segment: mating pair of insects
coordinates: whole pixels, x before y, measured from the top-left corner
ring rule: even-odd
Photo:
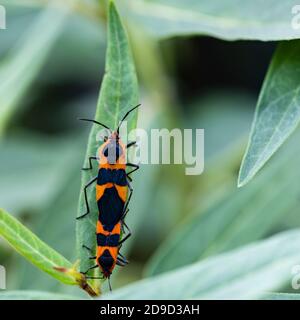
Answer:
[[[92,184],[96,182],[96,200],[98,208],[98,217],[96,229],[96,256],[89,257],[96,260],[96,264],[84,272],[87,279],[99,279],[98,277],[88,276],[89,271],[99,267],[103,277],[108,279],[110,288],[110,277],[116,265],[123,266],[129,263],[126,258],[119,252],[122,245],[131,235],[131,231],[125,222],[125,218],[128,212],[128,205],[132,195],[133,190],[130,184],[131,181],[130,174],[137,170],[140,166],[130,163],[126,163],[126,153],[128,148],[136,145],[136,141],[124,145],[120,138],[119,133],[120,128],[123,122],[131,112],[140,106],[139,104],[127,112],[120,122],[118,128],[114,131],[105,125],[97,121],[88,119],[80,119],[80,120],[92,122],[109,130],[110,135],[104,138],[104,142],[98,151],[97,156],[90,156],[88,160],[89,166],[81,170],[92,170],[92,161],[96,159],[99,163],[98,174],[87,183],[84,188],[84,195],[87,211],[76,219],[81,219],[87,216],[90,212],[90,208],[87,195],[87,190]],[[83,244],[83,247],[93,254],[93,250]],[[130,172],[126,172],[127,167],[133,168]]]

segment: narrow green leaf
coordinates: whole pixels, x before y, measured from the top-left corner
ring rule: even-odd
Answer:
[[[234,249],[240,246],[260,239],[268,235],[275,228],[285,221],[288,214],[299,206],[299,190],[298,186],[300,177],[299,164],[300,151],[297,147],[300,136],[299,132],[283,150],[256,180],[245,189],[236,189],[232,180],[232,188],[226,186],[233,191],[215,201],[203,212],[199,211],[190,219],[176,228],[161,245],[149,262],[146,268],[146,274],[150,276],[171,270],[176,268],[222,252]]]
[[[101,90],[95,116],[96,120],[104,123],[112,129],[116,128],[122,116],[132,107],[138,104],[138,83],[133,60],[127,36],[115,6],[111,0],[108,9],[108,32],[107,39],[108,43],[106,57],[106,72],[101,86]],[[96,244],[95,232],[96,228],[97,212],[98,211],[95,199],[95,186],[91,186],[88,192],[88,200],[90,205],[91,213],[86,217],[77,221],[77,250],[80,261],[80,268],[83,272],[96,263],[88,259],[90,254],[82,246],[83,244],[91,248],[95,248]],[[90,133],[85,160],[85,167],[88,163],[87,161],[89,156],[95,156],[97,149],[102,142],[97,141],[97,133],[101,127],[94,125]],[[83,172],[82,177],[82,192],[84,187],[97,173],[97,166],[94,162],[94,170]],[[87,211],[83,193],[81,192],[79,203],[78,217]],[[129,131],[136,127],[137,113],[133,113],[128,119],[127,126]]]
[[[71,263],[53,249],[51,248],[41,240],[34,234],[13,217],[2,209],[0,209],[0,236],[4,238],[12,247],[33,264],[40,269],[49,274],[56,279],[66,284],[75,285],[76,283],[74,279],[66,274],[56,271],[53,267],[63,267],[68,269],[72,267]]]
[[[43,10],[37,18],[28,29],[24,33],[20,39],[11,50],[2,62],[1,60],[0,71],[0,136],[4,130],[16,109],[21,103],[22,99],[34,80],[44,63],[60,32],[67,13],[66,8],[62,7],[61,10],[54,9],[50,6]]]
[[[61,294],[53,293],[49,292],[24,290],[25,291],[19,290],[15,290],[17,291],[6,291],[0,292],[0,300],[77,300],[82,299],[78,297],[65,294]]]
[[[50,246],[54,247],[58,251],[64,256],[68,257],[71,261],[75,261],[75,232],[73,232],[75,225],[74,212],[76,212],[80,185],[80,170],[77,169],[81,164],[83,158],[80,151],[85,144],[86,134],[83,136],[73,136],[72,141],[64,140],[62,136],[60,137],[65,150],[59,150],[59,145],[52,145],[56,154],[56,160],[52,159],[55,164],[58,160],[57,155],[59,154],[64,158],[64,162],[59,165],[60,179],[56,179],[56,183],[48,199],[44,199],[44,206],[38,211],[30,217],[31,224],[36,233],[43,236],[43,240]],[[20,258],[20,262],[16,263],[18,266],[18,273],[14,278],[15,287],[30,290],[37,288],[40,290],[50,290],[56,292],[65,290],[66,286],[58,282],[54,282],[52,278],[46,276],[42,273],[37,273],[35,268],[28,264],[25,260]],[[61,174],[61,168],[64,168],[64,175]],[[76,288],[71,290],[77,290]]]
[[[264,83],[258,102],[252,128],[247,150],[244,156],[240,170],[238,182],[238,186],[240,187],[248,183],[278,149],[296,128],[300,120],[300,86],[299,81],[300,71],[300,41],[293,41],[280,44],[273,59]]]
[[[222,255],[216,256],[186,267],[154,277],[140,281],[136,283],[115,291],[111,294],[103,297],[105,299],[218,299],[255,299],[264,296],[266,291],[272,291],[282,287],[290,280],[291,274],[291,269],[294,265],[299,263],[300,255],[299,249],[300,241],[300,230],[293,230],[275,236],[267,240],[262,241]]]
[[[252,40],[280,40],[295,39],[300,37],[299,30],[292,27],[292,9],[297,3],[293,0],[280,1],[276,0],[262,1],[264,0],[253,0],[248,2],[232,0],[213,1],[209,0],[188,0],[184,1],[178,0],[129,0],[125,2],[119,1],[125,6],[129,21],[135,21],[138,26],[143,27],[149,32],[155,36],[162,38],[177,36],[198,34],[211,36],[227,40],[251,39]]]

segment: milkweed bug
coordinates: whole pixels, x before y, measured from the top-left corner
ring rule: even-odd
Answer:
[[[89,167],[82,169],[85,170],[90,170],[93,168],[92,164],[92,160],[99,160],[99,166],[98,175],[89,181],[84,188],[84,194],[87,211],[76,219],[80,219],[86,216],[90,213],[90,209],[87,198],[87,188],[97,181],[96,188],[96,199],[98,207],[99,218],[105,230],[111,231],[117,222],[121,220],[127,208],[132,195],[133,190],[129,181],[131,179],[129,175],[140,168],[138,165],[130,163],[126,163],[126,150],[137,143],[135,142],[130,142],[125,147],[119,136],[119,131],[123,121],[124,121],[131,112],[140,106],[139,104],[127,112],[120,122],[120,123],[116,131],[112,131],[109,127],[97,121],[88,119],[80,119],[80,120],[92,122],[102,126],[110,131],[110,136],[104,138],[104,143],[99,149],[97,157],[89,156]],[[128,166],[135,168],[127,173],[125,168]],[[127,192],[128,188],[130,192],[127,200]]]
[[[132,141],[125,146],[119,136],[119,131],[123,122],[130,113],[141,105],[137,105],[126,113],[120,122],[116,131],[112,131],[109,127],[97,121],[88,119],[79,119],[92,122],[102,126],[110,131],[110,136],[104,138],[104,142],[98,151],[98,157],[89,157],[89,167],[82,170],[89,170],[93,169],[92,160],[98,160],[99,164],[98,175],[90,180],[84,188],[84,194],[87,211],[76,219],[82,219],[90,213],[90,209],[87,197],[87,188],[96,182],[96,198],[98,209],[97,234],[97,251],[96,256],[91,258],[96,260],[96,264],[83,273],[86,274],[92,269],[99,267],[104,277],[109,279],[115,265],[125,266],[128,262],[119,251],[122,243],[128,239],[131,234],[130,230],[126,224],[124,219],[128,211],[128,205],[132,195],[133,190],[130,184],[131,179],[129,175],[138,169],[138,165],[130,163],[126,163],[126,150],[137,143]],[[124,227],[130,232],[120,241],[121,233]],[[126,169],[127,165],[135,168],[127,173]],[[86,278],[95,279],[99,278],[93,277],[86,276]],[[130,192],[128,197],[127,193],[128,188]],[[91,252],[90,248],[83,246]]]
[[[122,245],[131,235],[130,229],[123,220],[117,223],[111,232],[105,231],[100,221],[97,222],[97,230],[96,234],[97,238],[97,245],[96,256],[91,256],[90,259],[96,259],[96,264],[83,273],[86,275],[91,270],[95,268],[99,267],[102,273],[103,277],[98,277],[86,276],[87,279],[109,279],[109,285],[111,291],[110,277],[116,265],[123,266],[128,264],[127,260],[119,251]],[[124,238],[120,239],[123,227],[126,227],[128,234],[126,234]],[[83,245],[84,249],[85,247],[92,255],[92,251],[88,246]]]

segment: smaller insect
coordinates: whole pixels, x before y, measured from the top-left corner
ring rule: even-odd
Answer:
[[[110,277],[116,265],[123,266],[128,264],[127,260],[119,251],[123,243],[131,236],[131,232],[129,228],[123,220],[116,224],[112,231],[105,231],[100,221],[98,219],[97,224],[97,232],[96,230],[97,244],[96,255],[89,258],[96,260],[96,264],[88,269],[86,272],[82,273],[86,275],[91,270],[99,267],[103,276],[101,277],[86,276],[87,279],[108,279],[109,283],[109,287],[111,291]],[[124,226],[128,232],[125,237],[120,240],[121,236],[121,233],[124,233]],[[82,246],[92,253],[92,249],[84,245]],[[126,213],[127,215],[128,209]]]

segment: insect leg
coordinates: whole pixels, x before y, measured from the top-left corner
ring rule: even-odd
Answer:
[[[130,181],[127,181],[127,185],[129,189],[131,192],[130,196],[132,194],[133,190],[133,189],[130,183],[128,182]]]
[[[121,219],[123,223],[126,216],[129,211],[129,209],[127,209],[122,215],[120,219],[120,221]]]
[[[89,271],[98,267],[98,265],[95,265],[89,268],[84,272],[80,272],[85,275],[89,272]]]
[[[120,266],[124,266],[128,264],[129,263],[127,259],[119,252],[119,256],[117,258],[116,264]]]
[[[112,292],[111,282],[110,281],[110,277],[108,277],[108,281],[109,287],[110,292]]]
[[[92,249],[85,245],[82,245],[82,247],[86,249],[91,253],[92,253]]]
[[[136,145],[136,141],[131,141],[133,142],[129,142],[126,147],[127,149],[131,147]]]
[[[128,232],[128,233],[120,242],[119,240],[119,245],[120,245],[126,241],[132,234],[131,230],[130,229],[124,221],[123,220],[123,224],[126,228]]]
[[[89,157],[88,159],[89,163],[89,167],[87,168],[82,168],[82,170],[91,170],[93,168],[92,164],[92,160],[99,160],[99,158],[97,157],[91,156],[93,157]]]
[[[118,254],[120,257],[116,258],[123,262],[127,264],[129,263],[127,259],[119,252]]]
[[[116,266],[117,265],[121,267],[125,267],[128,263],[129,262],[126,262],[118,258],[116,262]]]
[[[86,249],[92,254],[93,254],[92,249],[86,246],[87,245],[82,245],[82,247]],[[92,260],[96,259],[96,256],[92,256],[90,257],[88,258],[90,259],[94,259]]]
[[[86,206],[87,208],[87,212],[80,216],[76,218],[78,220],[84,217],[90,213],[90,210],[87,198],[87,188],[93,183],[97,180],[97,177],[92,178],[89,182],[88,182],[84,188],[84,193]]]
[[[134,167],[134,169],[127,173],[127,176],[139,169],[139,165],[134,164],[130,163],[125,164],[128,166]]]

